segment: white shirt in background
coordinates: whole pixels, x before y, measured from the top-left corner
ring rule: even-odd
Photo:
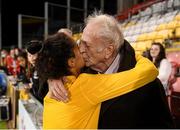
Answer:
[[[172,69],[171,63],[166,59],[163,59],[160,63],[160,65],[158,69],[159,69],[159,73],[158,77],[163,85],[165,89],[166,93],[167,92],[168,82],[168,80],[170,76]]]

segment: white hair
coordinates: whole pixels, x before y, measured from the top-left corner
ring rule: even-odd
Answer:
[[[85,22],[86,24],[87,25],[92,23],[93,25],[94,23],[98,26],[96,31],[95,29],[93,33],[93,34],[98,37],[101,37],[101,40],[103,40],[103,42],[107,44],[107,43],[111,43],[115,45],[117,51],[120,47],[121,47],[124,41],[124,37],[122,33],[120,25],[116,19],[112,16],[105,14],[103,14],[95,12],[95,13],[91,14],[93,15],[88,16],[88,17]]]

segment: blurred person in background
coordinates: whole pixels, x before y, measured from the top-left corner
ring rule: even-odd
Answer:
[[[165,49],[161,43],[155,43],[157,42],[153,43],[152,44],[152,45],[150,49],[150,54],[149,58],[155,65],[158,69],[159,70],[159,74],[158,77],[162,83],[164,87],[166,93],[167,95],[168,89],[168,82],[172,69],[171,63],[167,60],[165,52]]]
[[[29,74],[28,74],[31,80],[30,80],[31,82],[29,86],[30,86],[30,91],[33,95],[34,96],[43,104],[43,99],[47,93],[48,91],[48,85],[45,81],[44,85],[45,86],[41,88],[43,89],[40,89],[39,84],[40,84],[39,81],[39,77],[35,68],[35,63],[39,52],[41,51],[42,47],[42,42],[37,40],[33,40],[28,43],[27,44],[26,48],[28,61],[30,64],[28,68],[29,70]]]
[[[19,62],[18,64],[17,57],[15,55],[15,51],[16,50],[12,49],[11,48],[10,53],[7,57],[7,61],[6,62],[7,64],[8,74],[11,75],[17,76],[17,72],[19,67]]]
[[[21,50],[18,48],[14,48],[14,54],[16,58],[17,58],[19,54],[22,50]]]
[[[17,58],[17,59],[19,63],[19,67],[17,73],[17,77],[20,82],[27,83],[29,82],[27,74],[27,67],[28,63],[27,58],[27,53],[24,51],[22,51],[18,53]]]
[[[1,51],[1,66],[6,66],[7,62],[6,64],[6,58],[8,54],[8,51],[4,49],[2,50]]]
[[[0,59],[1,57],[0,62],[0,69],[3,70],[7,75],[8,73],[7,65],[7,61],[8,51],[4,49],[2,51],[1,49],[1,54]]]

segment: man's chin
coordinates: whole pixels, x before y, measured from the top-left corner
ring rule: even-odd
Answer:
[[[86,67],[91,67],[91,65],[87,63],[86,64],[85,63]]]
[[[95,65],[89,62],[85,62],[86,66],[87,67],[88,67],[95,71],[100,72],[102,72],[95,66],[93,66]]]
[[[86,67],[90,67],[91,65],[91,63],[86,61],[85,62]]]

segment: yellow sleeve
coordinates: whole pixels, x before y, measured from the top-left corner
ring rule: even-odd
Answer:
[[[109,99],[125,94],[141,87],[148,83],[152,82],[156,78],[158,74],[158,70],[157,69],[151,61],[139,55],[136,55],[137,64],[136,65],[133,69],[114,74],[99,74],[95,75],[91,74],[82,74],[78,77],[82,79],[83,79],[80,85],[81,92],[88,101],[93,104],[96,104]]]

